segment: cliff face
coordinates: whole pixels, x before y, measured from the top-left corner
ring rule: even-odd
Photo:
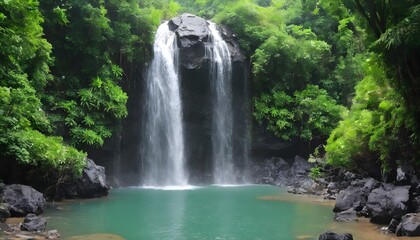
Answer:
[[[210,75],[211,55],[207,52],[211,44],[209,22],[202,18],[189,14],[184,14],[170,20],[168,24],[170,30],[176,34],[179,51],[178,59],[184,127],[184,132],[186,147],[185,152],[188,172],[191,183],[210,183],[212,179],[213,164],[212,159],[212,115],[214,111],[212,99],[212,80]],[[236,40],[236,36],[227,28],[223,26],[217,26],[218,30],[228,47],[232,65],[231,93],[232,101],[233,129],[232,142],[233,158],[239,169],[244,169],[248,159],[258,162],[273,156],[291,158],[298,154],[302,156],[306,155],[309,147],[299,142],[288,142],[280,141],[259,126],[251,130],[252,121],[251,112],[251,97],[248,63]],[[89,156],[101,165],[105,166],[111,183],[117,186],[138,185],[141,180],[143,161],[140,153],[142,149],[141,138],[144,129],[143,116],[144,109],[145,73],[148,66],[138,66],[140,70],[130,76],[124,87],[129,96],[128,108],[129,116],[121,122],[120,126],[113,138],[108,140],[102,149],[89,151]],[[245,174],[241,172],[237,174]]]
[[[210,75],[211,55],[207,52],[211,44],[209,22],[202,18],[189,14],[183,14],[168,21],[169,29],[175,33],[179,50],[178,58],[184,126],[184,132],[186,147],[185,152],[188,172],[192,183],[210,183],[212,179],[212,125],[213,103],[212,80]],[[114,185],[138,185],[141,178],[142,167],[141,150],[141,140],[144,102],[145,74],[140,74],[126,83],[126,90],[130,96],[128,105],[129,115],[121,124],[121,128],[115,136],[109,140],[101,151],[90,151],[90,156],[107,168],[108,178],[112,180]],[[235,39],[235,35],[228,29],[218,25],[218,29],[228,46],[232,64],[232,95],[233,127],[232,146],[234,159],[238,159],[238,165],[241,165],[248,147],[250,119],[250,100],[247,64],[245,62],[246,58]]]
[[[199,17],[189,14],[184,14],[170,20],[169,25],[172,31],[176,32],[179,50],[180,77],[181,81],[183,108],[184,128],[186,147],[186,154],[190,176],[190,180],[194,182],[211,182],[212,167],[212,130],[213,102],[212,81],[210,71],[210,54],[206,51],[211,43],[209,25],[207,21]],[[244,159],[244,155],[247,150],[244,142],[248,140],[247,126],[249,126],[249,116],[250,118],[247,72],[245,61],[245,57],[238,45],[232,32],[222,27],[218,27],[221,34],[228,46],[231,57],[232,65],[232,90],[233,128],[232,145],[234,158],[240,165]]]

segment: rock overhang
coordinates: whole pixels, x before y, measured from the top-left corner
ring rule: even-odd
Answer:
[[[180,56],[179,58],[181,66],[188,69],[200,69],[204,63],[208,62],[209,57],[206,53],[206,48],[210,45],[209,39],[211,32],[209,28],[209,22],[201,17],[188,13],[185,13],[181,15],[173,18],[168,22],[169,29],[175,33],[177,37],[177,43],[180,50]],[[236,36],[230,29],[225,26],[218,26],[218,29],[228,46],[232,62],[244,62],[246,58],[236,40]]]

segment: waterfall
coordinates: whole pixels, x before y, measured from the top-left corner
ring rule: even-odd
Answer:
[[[142,139],[142,153],[144,177],[142,184],[152,186],[179,186],[186,185],[188,177],[184,168],[185,154],[182,114],[182,104],[180,95],[180,91],[178,71],[178,49],[175,33],[169,30],[168,22],[164,22],[158,29],[155,37],[154,50],[154,57],[148,70],[147,74],[145,100],[144,123],[144,133]]]
[[[213,105],[212,128],[213,168],[214,184],[233,184],[236,182],[236,178],[234,168],[232,143],[233,127],[232,94],[232,65],[230,55],[227,44],[222,38],[215,23],[209,22],[209,27],[210,31],[209,42],[212,43],[208,47],[207,51],[210,56],[210,75],[212,86]]]

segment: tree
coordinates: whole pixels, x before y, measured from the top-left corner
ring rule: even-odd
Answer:
[[[420,103],[420,44],[417,38],[420,33],[420,4],[416,1],[407,0],[399,1],[382,1],[378,0],[372,1],[358,0],[354,0],[348,6],[355,9],[366,22],[373,36],[372,49],[383,56],[387,65],[387,71],[393,85],[398,92],[402,95],[409,114],[414,119],[416,136],[420,135],[420,110],[418,107]],[[417,137],[417,142],[420,143],[420,138]]]
[[[18,163],[34,165],[45,171],[50,171],[54,170],[63,171],[69,170],[80,173],[85,163],[86,154],[64,144],[62,138],[51,136],[52,127],[44,111],[40,98],[45,86],[52,80],[49,70],[51,46],[43,37],[43,30],[41,26],[43,19],[38,9],[38,1],[9,0],[0,2],[0,157],[2,161],[17,161]]]
[[[381,162],[382,171],[387,172],[393,169],[405,159],[410,152],[411,145],[414,139],[410,136],[414,126],[411,118],[407,118],[407,110],[405,107],[403,99],[399,93],[394,90],[386,73],[386,67],[379,58],[373,54],[364,64],[366,77],[356,86],[356,92],[350,112],[332,133],[327,142],[326,149],[328,162],[333,165],[343,166],[350,168],[361,168],[369,162],[374,162],[379,159]]]
[[[310,142],[314,139],[326,139],[341,118],[341,115],[345,112],[345,108],[337,104],[335,100],[331,98],[325,90],[321,89],[317,86],[312,85],[308,85],[303,91],[297,91],[291,96],[282,91],[276,91],[271,94],[264,94],[254,100],[255,104],[255,108],[254,116],[259,123],[266,122],[268,130],[272,131],[275,135],[282,139],[287,140],[297,137]]]

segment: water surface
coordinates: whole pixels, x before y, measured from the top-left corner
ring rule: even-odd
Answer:
[[[306,239],[317,239],[319,234],[329,229],[340,232],[349,231],[360,240],[372,239],[355,234],[359,225],[355,224],[338,224],[332,222],[333,216],[331,203],[316,199],[288,194],[284,190],[277,187],[261,185],[257,186],[227,187],[214,186],[198,188],[187,190],[162,190],[133,188],[117,189],[112,190],[107,198],[60,205],[59,209],[51,209],[46,212],[48,219],[49,229],[58,229],[64,239],[79,235],[106,234],[117,235],[127,240],[150,239],[169,239],[173,240],[182,239],[227,239],[231,240],[240,239],[278,239],[283,240]],[[374,225],[365,225],[373,230]]]

